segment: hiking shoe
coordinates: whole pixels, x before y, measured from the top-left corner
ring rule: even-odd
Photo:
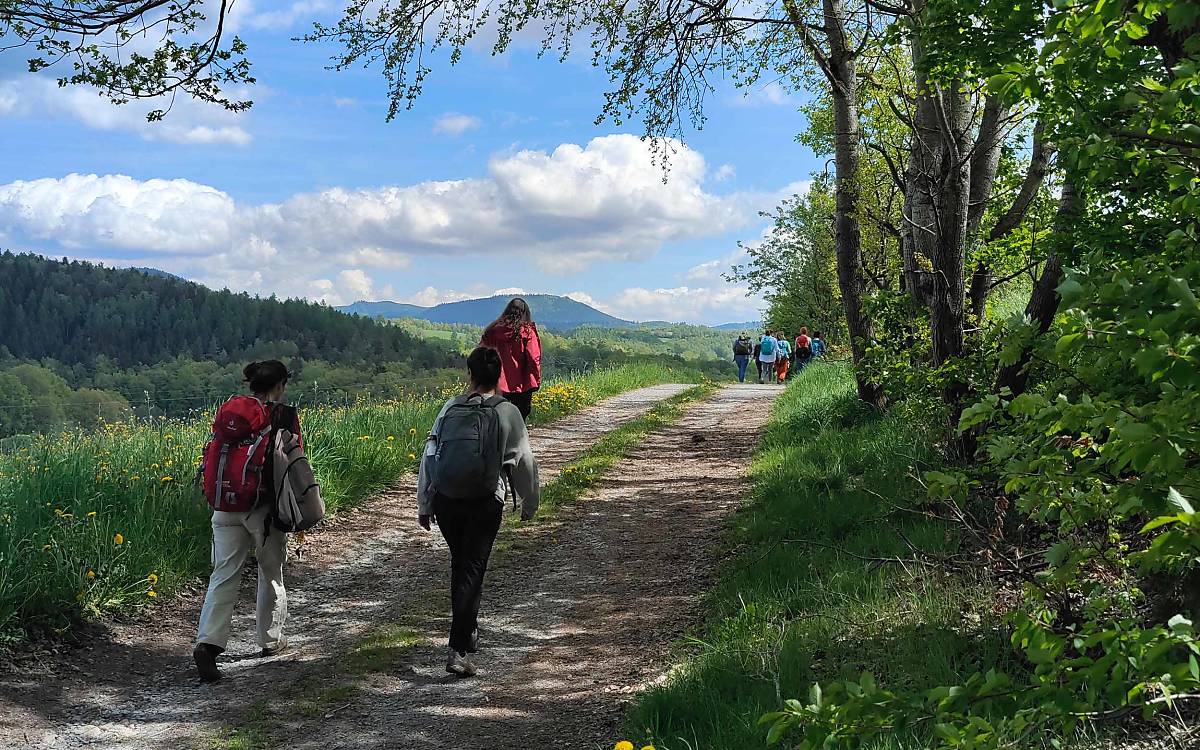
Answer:
[[[223,677],[216,664],[216,656],[222,651],[214,645],[199,642],[193,649],[193,656],[201,681],[211,683],[219,680]]]
[[[462,677],[470,677],[476,675],[477,669],[470,655],[464,652],[459,652],[450,648],[446,666],[446,672]]]
[[[260,658],[267,658],[275,656],[285,652],[289,649],[289,645],[285,640],[272,647],[263,647],[260,653]]]

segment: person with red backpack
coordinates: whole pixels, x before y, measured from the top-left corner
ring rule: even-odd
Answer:
[[[507,305],[501,315],[486,328],[478,345],[495,350],[500,354],[501,372],[498,388],[504,399],[516,406],[526,421],[531,414],[533,394],[540,388],[541,370],[541,350],[537,327],[533,321],[530,309],[526,301],[520,298],[513,298]]]
[[[242,568],[248,554],[253,550],[258,564],[257,609],[257,637],[262,657],[274,656],[288,647],[282,631],[288,614],[282,569],[286,558],[286,533],[274,526],[274,437],[281,431],[287,431],[291,447],[303,450],[297,409],[281,403],[290,374],[284,363],[274,360],[248,364],[242,372],[252,394],[232,397],[218,409],[214,419],[212,438],[207,445],[200,470],[206,498],[213,509],[212,571],[201,614],[193,657],[202,681],[213,682],[222,678],[216,663],[217,656],[225,650],[240,582]]]
[[[802,326],[799,334],[795,340],[795,344],[794,353],[797,373],[803,370],[810,362],[814,353],[813,351],[812,340],[808,335],[808,330],[806,326]]]

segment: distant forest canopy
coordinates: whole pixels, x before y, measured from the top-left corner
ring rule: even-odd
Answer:
[[[70,365],[92,362],[96,357],[107,357],[121,367],[155,363],[182,355],[223,364],[256,357],[318,359],[341,364],[404,361],[429,369],[452,364],[444,350],[396,328],[365,318],[344,315],[326,306],[302,300],[281,300],[215,290],[167,275],[151,274],[132,269],[112,269],[81,261],[51,260],[33,254],[0,253],[0,318],[5,324],[0,331],[0,354],[22,359],[52,359]]]
[[[481,327],[442,325],[439,332],[427,331],[345,314],[318,304],[217,291],[169,275],[134,269],[112,269],[88,263],[4,252],[0,260],[0,439],[33,432],[81,427],[133,417],[181,416],[204,410],[243,388],[242,367],[250,360],[279,358],[296,373],[289,385],[288,400],[297,404],[336,403],[361,397],[382,398],[429,394],[463,382],[464,353],[477,343]],[[695,362],[708,359],[718,375],[713,349],[671,330],[705,332],[721,340],[729,337],[697,326],[678,326],[660,333],[669,346],[636,341],[643,331],[624,331],[625,340],[606,330],[579,329],[579,338],[565,339],[546,333],[545,375],[552,377],[657,356]]]

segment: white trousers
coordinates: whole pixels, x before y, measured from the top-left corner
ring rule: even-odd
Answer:
[[[269,508],[265,505],[250,512],[234,513],[219,511],[213,512],[212,572],[201,615],[197,641],[226,649],[232,617],[239,591],[241,571],[249,551],[254,550],[257,559],[258,573],[256,618],[258,645],[264,648],[277,648],[285,644],[283,629],[287,615],[286,593],[283,580],[283,566],[286,559],[286,532],[273,528],[269,536],[264,535],[264,524]]]

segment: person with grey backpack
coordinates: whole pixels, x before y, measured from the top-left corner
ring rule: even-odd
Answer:
[[[478,620],[484,580],[490,554],[501,523],[506,497],[511,490],[515,507],[519,502],[523,521],[531,520],[537,510],[540,496],[537,464],[532,452],[524,419],[518,408],[496,393],[501,371],[501,356],[493,349],[478,346],[467,359],[471,391],[448,401],[439,413],[428,436],[419,470],[417,503],[419,525],[427,531],[436,522],[449,548],[451,560],[451,599],[452,615],[446,671],[465,678],[477,674],[473,656],[478,650]]]

